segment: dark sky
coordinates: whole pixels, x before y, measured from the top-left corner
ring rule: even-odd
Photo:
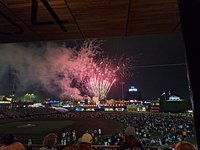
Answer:
[[[102,39],[103,41],[101,47],[104,50],[105,54],[111,58],[122,60],[125,58],[129,58],[129,63],[124,69],[125,73],[125,77],[118,77],[117,82],[113,86],[108,94],[108,98],[119,98],[120,100],[122,94],[120,82],[123,80],[125,82],[124,89],[125,94],[130,86],[135,86],[139,90],[140,90],[143,98],[159,98],[164,91],[166,92],[171,91],[172,94],[179,96],[184,99],[188,99],[189,95],[188,88],[188,84],[186,76],[185,55],[185,49],[181,34],[165,34],[163,35],[156,35],[140,36],[128,37],[112,38]],[[20,63],[25,66],[29,66],[29,64],[25,64],[26,61],[20,61],[20,59],[15,57],[19,56],[23,59],[30,59],[33,57],[27,58],[23,56],[27,55],[24,53],[20,54],[21,51],[16,51],[20,53],[12,56],[13,64]],[[73,46],[79,44],[79,40],[71,40],[66,42],[68,46]],[[37,60],[31,62],[32,65],[36,65],[43,71],[40,65],[37,64]],[[32,47],[36,47],[40,44],[36,43],[31,43]],[[31,44],[24,43],[19,44],[26,47]],[[1,81],[3,81],[2,77],[6,76],[1,73]],[[9,50],[8,44],[5,48]],[[2,58],[3,59],[7,57],[6,53],[4,52],[6,57]],[[32,81],[26,81],[27,84]],[[29,51],[25,50],[28,54],[31,49]],[[12,45],[9,49],[13,49]],[[123,60],[118,62],[123,63]],[[6,61],[0,61],[6,63]],[[33,45],[38,44],[37,46]],[[63,43],[62,41],[59,43]]]
[[[173,94],[179,96],[184,99],[189,99],[187,76],[186,77],[185,54],[185,48],[181,34],[165,34],[163,35],[158,35],[138,36],[125,38],[121,38],[107,39],[104,45],[105,49],[109,54],[114,55],[121,55],[122,57],[125,55],[132,58],[134,60],[131,68],[126,68],[130,73],[131,75],[124,79],[125,83],[125,91],[127,91],[130,86],[133,85],[141,91],[142,97],[147,98],[159,98],[164,91],[168,92],[169,90]],[[111,91],[108,96],[111,97],[121,97],[121,86],[118,81],[113,87]]]

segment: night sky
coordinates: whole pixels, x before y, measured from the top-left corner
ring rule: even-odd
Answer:
[[[156,98],[154,99],[160,98],[162,93],[170,91],[173,94],[179,96],[184,99],[189,99],[188,84],[186,75],[185,56],[185,49],[181,34],[165,34],[163,35],[156,35],[140,36],[128,37],[112,38],[102,39],[103,41],[101,47],[104,51],[106,56],[117,59],[125,58],[129,58],[131,60],[127,66],[124,69],[125,72],[124,77],[118,77],[117,82],[113,86],[108,94],[108,98],[116,98],[121,99],[121,86],[120,82],[123,81],[125,82],[124,87],[124,93],[127,92],[130,86],[135,86],[141,93],[143,98],[151,99]],[[81,42],[78,40],[70,40],[63,42],[67,45],[71,47],[71,46],[79,44]],[[1,74],[0,78],[1,82],[0,91],[6,86],[2,84],[6,84],[4,78],[7,76]],[[37,47],[38,43],[34,42],[35,43],[31,43],[32,47]],[[23,43],[19,44],[26,46],[31,44]],[[63,43],[61,40],[56,43]],[[37,61],[33,63],[37,64]]]
[[[129,70],[131,75],[124,79],[125,83],[125,91],[127,91],[130,86],[135,86],[139,90],[140,90],[143,98],[160,98],[162,93],[165,91],[167,94],[169,90],[173,95],[179,96],[184,99],[189,99],[188,86],[186,71],[185,48],[183,40],[181,34],[167,34],[163,35],[158,35],[138,36],[126,38],[107,39],[107,41],[105,44],[105,48],[112,56],[115,52],[115,55],[125,55],[129,57],[131,56],[134,60],[131,68],[125,68]],[[120,97],[121,91],[121,85],[117,82],[112,89],[109,95],[111,97]]]

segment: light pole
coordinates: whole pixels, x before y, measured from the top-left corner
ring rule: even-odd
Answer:
[[[121,100],[124,101],[124,86],[125,82],[122,81],[121,83],[120,81],[121,87],[122,92],[121,90],[122,94],[121,92],[122,95],[121,96]]]
[[[123,99],[121,99],[124,103],[124,86],[125,82],[123,80],[119,83],[121,84],[121,88],[122,92],[121,90],[122,94],[121,92],[122,95],[121,98]],[[122,67],[122,76],[124,79],[124,74],[125,64],[123,64]]]

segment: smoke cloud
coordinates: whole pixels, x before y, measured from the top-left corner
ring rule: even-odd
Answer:
[[[74,47],[66,47],[66,44],[61,45],[53,42],[49,43],[30,44],[15,44],[0,44],[0,82],[1,80],[0,89],[0,94],[4,94],[6,91],[13,90],[17,93],[21,93],[26,92],[31,89],[38,90],[42,90],[55,96],[61,98],[66,98],[72,97],[76,99],[81,99],[84,92],[88,92],[85,84],[84,83],[89,70],[96,65],[94,59],[96,57],[102,53],[99,43],[94,41],[85,41],[80,48]]]

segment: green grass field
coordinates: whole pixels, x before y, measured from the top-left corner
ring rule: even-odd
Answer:
[[[27,143],[28,139],[32,139],[33,144],[42,144],[43,138],[47,133],[53,132],[57,134],[58,136],[58,144],[60,143],[61,137],[61,133],[65,131],[67,130],[65,129],[75,129],[77,132],[77,138],[79,138],[80,134],[81,134],[87,130],[102,127],[105,132],[102,138],[105,138],[110,136],[123,130],[126,126],[123,124],[117,121],[111,120],[102,120],[98,119],[98,120],[91,119],[89,120],[81,120],[65,121],[59,120],[61,121],[56,120],[48,121],[19,121],[6,123],[2,123],[0,126],[0,134],[4,133],[5,132],[13,132],[20,141],[25,144]],[[79,131],[79,136],[78,137],[78,133]],[[110,128],[111,126],[112,130]],[[80,133],[81,130],[82,133]]]
[[[80,134],[82,135],[82,133],[89,129],[93,129],[101,127],[103,127],[105,131],[103,137],[102,135],[102,140],[107,138],[111,136],[113,134],[118,133],[125,129],[126,125],[117,121],[111,120],[89,119],[91,120],[71,120],[67,121],[63,120],[40,121],[17,121],[13,122],[1,123],[0,128],[0,134],[4,133],[5,132],[11,132],[15,133],[16,137],[23,143],[27,145],[28,139],[32,139],[33,144],[42,144],[43,138],[47,133],[53,132],[57,134],[58,136],[58,144],[60,143],[61,137],[61,133],[67,129],[75,129],[78,133],[78,131],[82,130]],[[187,139],[187,141],[192,142],[190,143],[196,144],[196,137],[192,137]],[[155,138],[159,137],[161,135],[157,132],[152,132],[152,137]]]
[[[4,123],[0,125],[0,133],[8,132],[12,132],[16,134],[17,138],[24,143],[28,143],[27,142],[29,138],[32,139],[33,143],[37,144],[41,144],[41,142],[46,134],[53,131],[54,132],[58,134],[59,134],[66,129],[66,128],[74,123],[73,121],[19,121],[21,122],[16,122]]]

